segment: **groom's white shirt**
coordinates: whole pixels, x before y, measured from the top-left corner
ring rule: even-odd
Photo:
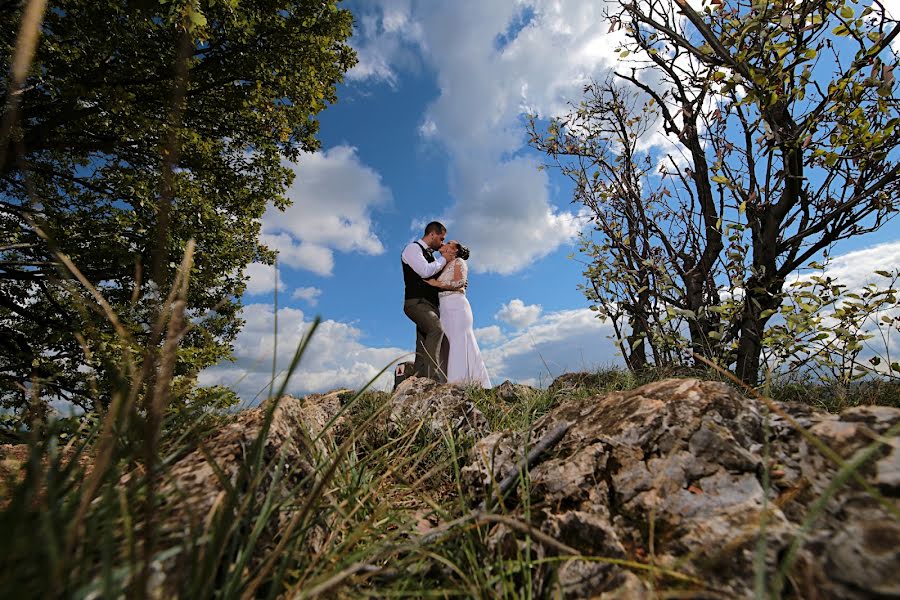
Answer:
[[[423,239],[415,242],[411,242],[403,251],[401,257],[403,262],[410,266],[422,279],[431,277],[437,273],[446,265],[446,261],[443,256],[439,253],[435,256],[434,262],[428,263],[423,254],[422,250],[428,248]]]

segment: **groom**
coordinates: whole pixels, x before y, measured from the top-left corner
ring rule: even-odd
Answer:
[[[445,369],[441,368],[440,354],[443,337],[443,331],[440,323],[438,289],[428,284],[423,280],[436,276],[446,264],[445,258],[435,251],[440,250],[446,235],[446,228],[441,222],[433,221],[426,226],[423,238],[408,244],[402,252],[401,259],[405,288],[404,312],[416,325],[416,354],[413,375],[432,379],[441,382],[445,381]]]

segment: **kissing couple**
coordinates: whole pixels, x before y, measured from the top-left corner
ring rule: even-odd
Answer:
[[[416,325],[416,352],[412,375],[455,384],[474,385],[490,388],[491,384],[474,335],[472,310],[466,296],[469,250],[457,241],[444,242],[447,231],[442,223],[434,221],[425,226],[423,238],[412,242],[404,248],[401,257],[405,288],[404,312]]]

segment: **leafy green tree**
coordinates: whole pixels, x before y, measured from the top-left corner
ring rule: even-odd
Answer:
[[[565,119],[553,126],[563,133],[549,149],[546,136],[535,134],[539,144],[582,180],[576,201],[588,198],[625,219],[609,198],[623,205],[658,204],[652,246],[661,258],[656,263],[671,270],[677,290],[650,288],[667,310],[674,310],[690,324],[691,349],[717,357],[747,383],[758,382],[766,328],[784,300],[786,278],[842,240],[878,229],[897,212],[900,135],[894,72],[899,60],[891,45],[900,30],[880,2],[865,7],[848,0],[777,1],[715,0],[696,10],[684,0],[621,1],[609,17],[612,30],[625,34],[617,77],[624,88],[640,95],[644,100],[620,121],[627,126],[617,135],[648,156],[656,175],[620,150],[621,142],[604,149],[605,157],[644,171],[650,184],[623,195],[608,170],[598,166],[597,138],[606,137],[611,115],[591,95],[567,118],[581,126],[565,128]],[[657,133],[670,143],[667,150],[659,150]],[[612,245],[612,252],[620,260],[627,249]],[[621,306],[631,298],[610,298]],[[655,118],[656,128],[645,125]]]
[[[3,121],[12,124],[0,153],[0,403],[18,409],[35,393],[89,407],[93,399],[107,400],[119,374],[113,366],[128,352],[140,360],[141,344],[148,344],[155,315],[173,279],[188,239],[197,240],[187,309],[192,326],[181,343],[174,375],[185,378],[229,355],[231,342],[242,324],[238,316],[245,283],[244,267],[253,260],[272,262],[274,253],[258,243],[259,220],[268,205],[286,206],[285,190],[293,175],[283,162],[318,148],[316,114],[336,100],[335,87],[356,59],[346,42],[352,30],[352,14],[337,7],[337,0],[58,0],[46,10],[33,63],[21,87],[3,86]],[[97,285],[137,344],[126,345],[57,259],[57,252],[69,257],[89,281]],[[23,7],[20,1],[0,0],[0,69],[9,73]]]

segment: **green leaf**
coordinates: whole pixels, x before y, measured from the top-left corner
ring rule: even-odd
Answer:
[[[190,9],[189,16],[190,20],[195,26],[199,27],[203,27],[207,25],[207,19],[203,13],[198,10]]]
[[[847,5],[841,6],[840,13],[839,13],[841,17],[848,20],[853,19],[855,13],[853,9]]]

